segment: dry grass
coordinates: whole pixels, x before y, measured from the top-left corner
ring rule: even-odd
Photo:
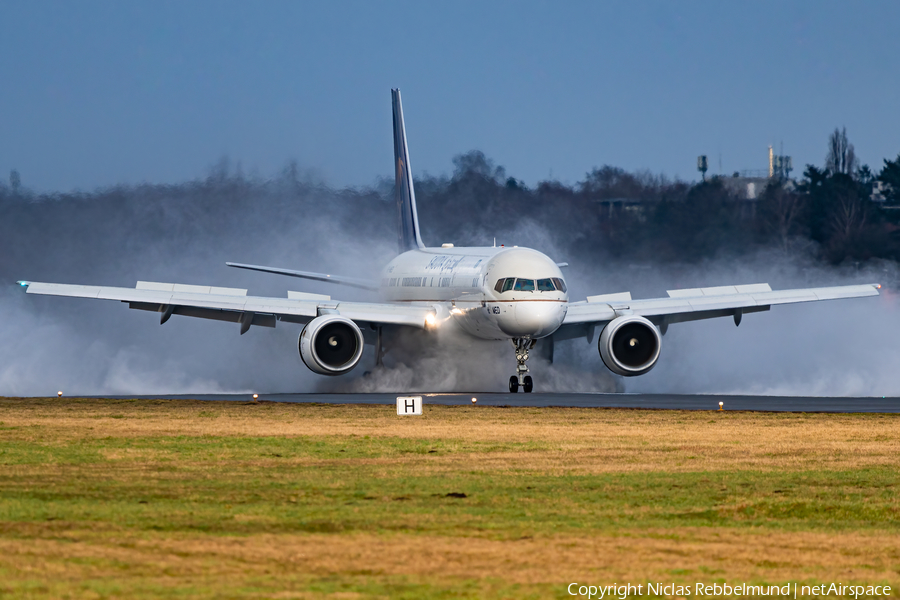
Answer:
[[[467,442],[540,444],[541,453],[494,453],[478,460],[489,460],[493,469],[512,463],[518,468],[550,469],[579,473],[673,470],[677,471],[753,469],[797,470],[814,468],[845,469],[897,466],[900,453],[900,414],[836,414],[669,411],[575,408],[509,408],[427,405],[423,417],[398,418],[390,405],[323,405],[272,403],[58,399],[0,399],[0,419],[6,427],[27,428],[16,435],[48,436],[61,441],[89,437],[220,436],[281,436],[376,437]]]
[[[727,581],[883,581],[897,584],[898,540],[854,533],[836,535],[807,533],[777,534],[701,528],[678,528],[642,532],[629,535],[558,536],[508,541],[405,535],[352,534],[348,535],[258,535],[242,537],[172,536],[149,535],[131,541],[84,531],[69,531],[63,539],[11,540],[0,539],[0,565],[7,565],[11,556],[19,557],[20,575],[30,572],[42,579],[76,581],[108,575],[115,564],[127,564],[134,575],[145,576],[164,574],[173,581],[201,578],[238,582],[249,577],[284,576],[300,572],[322,578],[360,573],[451,581],[471,578],[501,580],[511,584],[556,586],[576,580],[585,583],[667,581],[715,581],[727,576]]]
[[[59,598],[254,597],[276,598],[565,597],[567,583],[659,582],[881,582],[900,590],[900,475],[900,416],[426,406],[425,416],[398,418],[390,406],[66,399],[0,399],[0,597]],[[442,498],[446,489],[466,489],[471,497],[460,500]],[[841,526],[857,518],[860,527]]]

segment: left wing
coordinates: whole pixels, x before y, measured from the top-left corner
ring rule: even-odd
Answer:
[[[768,284],[745,285],[687,289],[667,291],[669,298],[632,300],[628,292],[603,296],[589,296],[587,301],[571,303],[559,332],[553,336],[557,339],[569,339],[584,336],[591,338],[593,326],[605,324],[618,316],[629,314],[644,316],[654,323],[664,332],[669,324],[688,321],[728,316],[732,316],[736,324],[740,323],[743,314],[769,310],[772,305],[872,296],[879,295],[880,284],[870,284],[772,291]]]
[[[288,291],[288,298],[278,298],[247,296],[245,289],[149,282],[138,282],[136,288],[107,287],[19,281],[29,294],[35,294],[126,301],[130,308],[160,313],[160,324],[165,323],[173,314],[239,323],[243,335],[252,325],[271,327],[279,320],[304,324],[322,313],[339,314],[361,324],[385,325],[404,325],[422,328],[436,315],[433,307],[378,303],[344,302],[331,300],[329,296]]]

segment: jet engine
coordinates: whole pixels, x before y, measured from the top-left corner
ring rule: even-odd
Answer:
[[[599,352],[604,363],[613,373],[624,376],[635,376],[644,374],[654,367],[659,357],[661,345],[661,336],[659,330],[646,318],[634,315],[616,317],[604,327],[599,339]]]
[[[299,350],[302,361],[313,372],[324,375],[341,375],[353,369],[359,362],[363,351],[364,339],[359,327],[351,320],[338,315],[323,315],[312,320],[304,328],[299,337]]]

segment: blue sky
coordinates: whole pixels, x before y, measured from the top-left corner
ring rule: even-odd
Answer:
[[[175,183],[205,176],[223,155],[263,178],[277,174],[291,158],[336,186],[368,184],[391,173],[390,87],[402,88],[413,172],[451,173],[453,155],[477,148],[528,184],[552,177],[573,184],[593,167],[608,164],[696,180],[696,155],[708,154],[712,173],[721,170],[764,169],[768,144],[793,156],[795,166],[823,163],[829,132],[844,125],[862,161],[876,168],[900,152],[899,2],[443,2],[126,2],[5,0],[0,25],[0,178],[18,168],[24,185],[40,191],[86,189],[126,182]]]

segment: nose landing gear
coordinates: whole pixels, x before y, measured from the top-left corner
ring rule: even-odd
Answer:
[[[529,351],[534,348],[537,340],[522,338],[514,338],[510,340],[514,348],[517,361],[517,374],[510,377],[509,382],[509,389],[510,393],[517,393],[520,385],[525,393],[531,393],[533,389],[533,381],[530,375],[527,375],[528,369],[526,362],[529,357]]]
[[[530,393],[533,389],[533,381],[531,376],[524,376],[522,385],[524,393]],[[510,377],[509,384],[509,391],[512,393],[518,393],[519,384],[518,377],[514,375]]]

